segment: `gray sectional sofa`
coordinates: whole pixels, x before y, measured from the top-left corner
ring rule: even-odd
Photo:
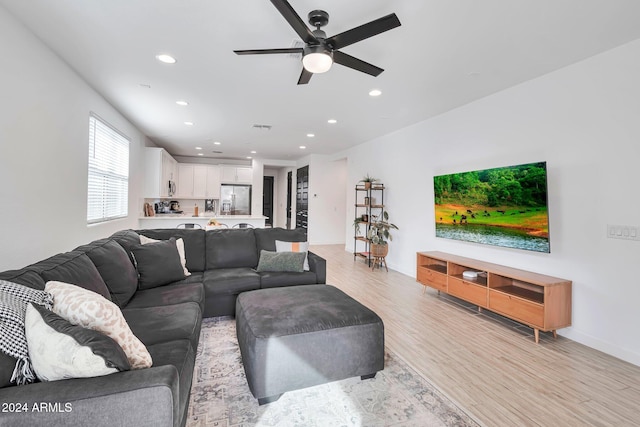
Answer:
[[[0,273],[0,279],[43,290],[47,281],[59,281],[78,285],[101,294],[119,306],[132,332],[143,342],[153,359],[152,368],[126,371],[99,377],[70,379],[17,386],[9,382],[17,360],[0,351],[0,424],[32,426],[36,425],[93,426],[182,426],[186,423],[190,391],[202,317],[235,316],[236,299],[241,292],[256,289],[300,285],[324,284],[326,280],[326,261],[313,253],[308,252],[309,272],[256,272],[261,250],[275,251],[275,240],[302,242],[307,240],[303,230],[267,229],[196,230],[184,229],[125,230],[20,269]],[[164,266],[173,263],[159,256],[150,269],[149,258],[152,253],[141,249],[140,234],[156,240],[183,239],[189,276],[158,286],[157,281],[165,278]],[[150,285],[145,278],[151,278],[157,282]]]

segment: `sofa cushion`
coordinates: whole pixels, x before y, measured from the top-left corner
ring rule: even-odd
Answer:
[[[74,285],[60,282],[48,282],[44,290],[53,295],[54,299],[53,311],[65,319],[72,323],[104,333],[118,343],[126,353],[132,369],[146,368],[152,366],[152,360],[143,343],[134,335],[117,305],[110,301],[92,292]]]
[[[136,270],[127,253],[120,244],[110,238],[105,238],[93,242],[89,244],[78,247],[76,251],[84,252],[91,260],[98,270],[106,285],[110,293],[112,301],[122,308],[127,304],[137,290],[138,282],[138,278]]]
[[[262,250],[260,253],[260,257],[258,265],[256,269],[257,272],[303,272],[304,262],[306,256],[306,252],[274,252]]]
[[[177,369],[179,377],[179,402],[180,413],[177,420],[185,420],[184,410],[188,410],[188,402],[190,395],[194,372],[195,362],[196,356],[189,340],[176,340],[157,344],[149,346],[149,350],[157,366],[168,365],[172,365]]]
[[[27,307],[25,322],[25,329],[29,350],[29,354],[36,376],[42,381],[53,381],[71,378],[83,378],[107,375],[113,373],[130,369],[130,365],[123,350],[114,340],[99,332],[72,324],[53,312],[39,305],[31,304]]]
[[[5,280],[11,282],[16,283],[35,289],[40,290],[44,290],[46,282],[37,272],[24,268],[25,269],[7,271],[0,273],[0,280]]]
[[[191,272],[201,272],[205,270],[205,231],[200,229],[158,229],[148,230],[138,230],[138,234],[157,240],[167,240],[172,237],[183,239],[185,248],[186,264],[186,268]]]
[[[15,384],[11,382],[12,374],[16,365],[17,359],[4,353],[0,351],[0,388],[10,386],[14,386]]]
[[[205,271],[203,282],[205,289],[206,299],[213,297],[217,294],[231,294],[236,295],[241,292],[260,288],[260,276],[256,271],[251,268],[222,268],[218,269]]]
[[[317,284],[317,278],[315,272],[304,272],[300,273],[284,272],[265,272],[260,274],[261,288],[268,288],[289,286],[302,285],[308,285]]]
[[[37,271],[43,278],[45,282],[56,281],[72,284],[94,292],[104,297],[109,300],[111,300],[110,292],[96,267],[88,256],[84,252],[76,251],[72,251],[56,255],[32,265],[26,268]]]
[[[184,281],[150,289],[138,291],[130,301],[126,308],[142,308],[178,304],[186,302],[194,302],[198,304],[203,311],[205,298],[204,288],[201,282],[202,278],[202,273],[194,273],[200,276],[201,281],[190,283],[184,283]]]
[[[110,237],[123,247],[125,251],[129,256],[132,263],[135,264],[135,262],[131,254],[131,248],[132,248],[140,244],[140,237],[138,233],[132,230],[128,229],[129,230],[122,230],[115,233]]]
[[[258,263],[258,253],[256,247],[256,239],[254,233],[254,229],[222,229],[220,230],[208,230],[205,232],[206,236],[206,270],[218,269],[237,268],[242,267],[255,268]]]
[[[142,290],[164,285],[173,282],[184,279],[185,275],[177,248],[175,238],[170,238],[172,239],[139,245],[130,249],[134,257],[136,268],[138,272],[138,287]]]
[[[285,229],[280,227],[276,227],[274,228],[263,228],[254,230],[256,239],[257,251],[263,250],[272,251],[276,251],[276,245],[275,241],[278,240],[288,242],[304,242],[308,240],[303,228],[299,228],[292,230]]]
[[[147,346],[174,340],[187,339],[192,343],[194,350],[197,348],[202,317],[199,304],[192,302],[183,303],[157,307],[135,308],[124,308],[123,313],[134,334]]]

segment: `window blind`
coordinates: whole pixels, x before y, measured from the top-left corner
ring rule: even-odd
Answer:
[[[128,216],[129,141],[130,140],[92,113],[89,122],[88,191],[87,220],[89,224],[102,222]]]

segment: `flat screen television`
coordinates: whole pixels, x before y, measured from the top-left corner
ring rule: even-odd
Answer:
[[[547,187],[547,174],[546,161],[512,166],[434,176],[435,214],[436,237],[445,238],[546,253],[550,253]]]

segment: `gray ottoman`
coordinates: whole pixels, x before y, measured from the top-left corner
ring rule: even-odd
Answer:
[[[236,304],[236,323],[238,340],[248,384],[251,391],[261,405],[276,400],[285,392],[356,376],[366,379],[374,377],[376,372],[384,368],[384,337],[383,322],[375,313],[333,286],[327,285],[304,285],[278,288],[260,289],[239,294]]]

